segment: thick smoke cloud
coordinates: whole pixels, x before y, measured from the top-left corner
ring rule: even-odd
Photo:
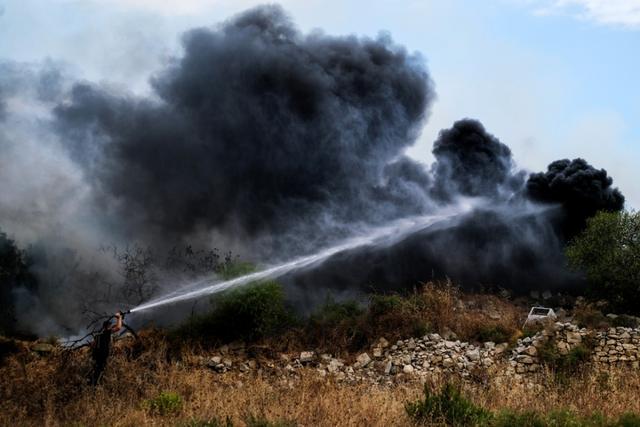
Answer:
[[[455,195],[494,197],[507,193],[511,194],[521,186],[524,178],[522,173],[514,174],[515,166],[510,149],[487,131],[479,121],[470,119],[456,121],[451,129],[442,130],[434,144],[433,151],[436,161],[433,167],[433,172],[435,181],[433,190],[435,196],[441,199],[448,200]]]
[[[571,161],[567,159],[555,161],[549,165],[546,172],[532,174],[527,181],[526,190],[528,197],[538,202],[560,204],[566,214],[562,219],[561,225],[563,234],[568,238],[583,228],[587,218],[592,217],[598,210],[618,211],[623,208],[625,199],[619,190],[612,186],[613,181],[604,169],[598,170],[582,159],[578,158]]]
[[[403,154],[415,142],[434,98],[434,87],[419,55],[411,54],[385,36],[374,39],[299,33],[279,6],[252,9],[214,28],[193,29],[183,36],[183,53],[152,77],[153,93],[147,97],[135,96],[123,89],[73,80],[55,63],[37,67],[0,62],[0,105],[5,105],[0,133],[0,226],[24,244],[33,244],[34,272],[40,280],[37,292],[18,291],[17,305],[22,324],[41,334],[58,333],[62,324],[71,330],[79,325],[79,307],[87,295],[98,296],[109,310],[124,302],[118,260],[95,249],[104,244],[151,246],[159,252],[187,242],[206,251],[215,247],[237,251],[263,265],[309,253],[395,219],[455,209],[460,198],[477,208],[447,219],[388,245],[340,253],[319,267],[285,277],[289,294],[302,307],[309,308],[326,297],[327,288],[349,296],[373,289],[409,289],[421,281],[448,278],[465,287],[500,286],[522,291],[535,287],[566,288],[580,283],[565,267],[563,244],[598,209],[620,210],[625,200],[604,171],[595,169],[582,160],[553,162],[546,173],[530,175],[518,169],[509,148],[474,119],[463,119],[441,132],[433,147],[435,161],[430,170]],[[159,263],[153,271],[159,289],[173,290],[183,277],[172,276]]]
[[[390,199],[405,191],[426,191],[411,183],[424,183],[417,165],[411,165],[411,180],[405,184],[402,175],[388,177],[395,172],[408,174],[407,168],[390,168],[386,166],[414,141],[433,97],[432,85],[419,57],[410,54],[384,37],[375,40],[352,37],[333,37],[316,33],[306,36],[297,31],[279,6],[270,6],[251,10],[214,29],[194,29],[183,36],[184,56],[154,78],[153,86],[160,101],[143,100],[124,95],[115,95],[95,86],[79,85],[73,89],[70,101],[57,108],[58,129],[100,194],[100,202],[117,216],[136,219],[135,229],[152,227],[152,232],[182,235],[200,229],[236,227],[250,235],[281,232],[294,220],[326,213],[330,203],[340,207],[331,212],[342,221],[356,209],[361,213],[370,202],[366,194],[374,189],[387,193],[380,183],[386,176]]]

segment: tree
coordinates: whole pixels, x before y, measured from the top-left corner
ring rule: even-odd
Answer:
[[[20,286],[32,289],[35,285],[35,278],[29,271],[29,265],[28,258],[24,250],[19,249],[14,240],[10,239],[4,232],[0,231],[0,333],[5,334],[9,334],[15,332],[15,309],[13,301],[13,291]]]
[[[589,284],[589,292],[590,296],[608,301],[611,309],[631,312],[640,313],[640,245],[640,212],[600,212],[595,216],[588,220],[586,229],[569,243],[566,252],[571,266],[585,274]]]

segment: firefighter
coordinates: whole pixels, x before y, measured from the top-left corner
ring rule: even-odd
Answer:
[[[122,329],[123,316],[121,312],[117,312],[115,315],[115,324],[111,325],[111,319],[106,320],[103,324],[101,331],[95,336],[92,348],[92,357],[94,364],[93,370],[90,381],[93,386],[97,385],[101,378],[105,369],[110,352],[112,334],[116,333]]]

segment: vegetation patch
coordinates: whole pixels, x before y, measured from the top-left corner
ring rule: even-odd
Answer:
[[[195,316],[175,331],[172,335],[181,339],[189,339],[207,344],[214,344],[239,340],[251,342],[275,336],[290,328],[295,327],[296,321],[290,310],[286,305],[283,290],[278,283],[271,281],[246,286],[217,296],[212,302],[213,307],[211,311],[203,315]]]
[[[475,404],[463,396],[459,387],[447,382],[438,392],[432,392],[429,386],[425,385],[423,398],[405,405],[406,412],[414,424],[421,425],[473,426],[496,427],[640,427],[640,416],[633,413],[625,413],[616,418],[609,418],[599,413],[594,413],[588,416],[581,416],[570,410],[563,409],[550,411],[546,413],[529,410],[520,412],[509,409],[493,412]]]
[[[162,392],[156,397],[145,401],[144,405],[151,413],[163,416],[168,415],[174,415],[178,413],[182,410],[183,402],[182,397],[178,394],[174,392]]]

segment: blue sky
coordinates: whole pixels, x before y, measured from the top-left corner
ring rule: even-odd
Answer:
[[[628,207],[640,208],[640,187],[636,184],[640,159],[640,0],[372,0],[364,1],[326,0],[283,0],[282,4],[303,32],[318,28],[330,34],[356,34],[374,37],[381,31],[389,32],[396,42],[422,54],[435,82],[438,96],[418,143],[410,151],[411,155],[427,163],[431,162],[431,145],[439,130],[464,117],[479,118],[490,131],[510,146],[519,165],[533,171],[543,170],[549,162],[559,158],[584,157],[595,166],[606,168],[628,199]],[[108,82],[142,93],[148,90],[147,77],[172,55],[179,52],[178,34],[191,27],[212,25],[242,10],[261,3],[248,0],[184,0],[177,2],[148,0],[0,0],[0,59],[34,62],[47,58],[65,64],[76,75],[90,80]]]

